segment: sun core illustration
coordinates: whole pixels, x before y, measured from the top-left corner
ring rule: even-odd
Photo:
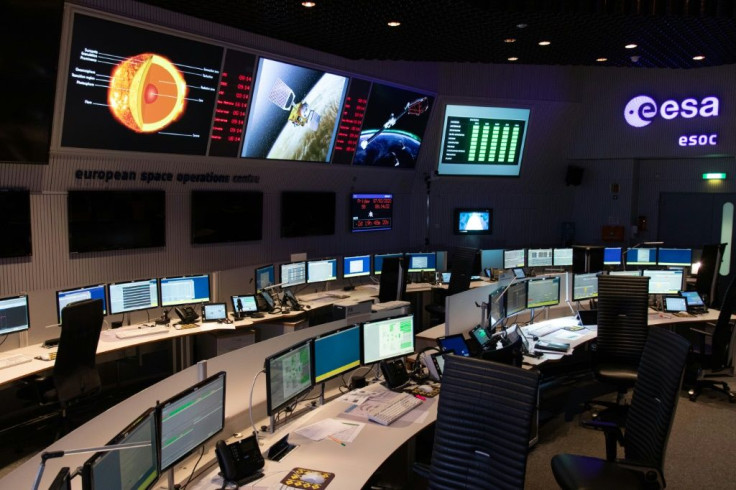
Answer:
[[[187,89],[185,80],[179,70],[167,58],[151,53],[144,53],[126,59],[115,67],[112,74],[108,91],[108,103],[113,116],[127,127],[137,132],[144,133],[156,132],[167,126],[178,118],[184,112]]]

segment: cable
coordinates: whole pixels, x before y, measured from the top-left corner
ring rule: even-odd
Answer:
[[[189,477],[186,483],[180,487],[179,486],[180,490],[185,490],[186,488],[192,480],[193,477],[197,467],[201,460],[204,454],[205,450],[204,444],[202,444],[201,449],[202,447],[201,452],[199,457],[195,464]]]
[[[254,423],[252,410],[253,402],[253,393],[256,380],[261,373],[265,373],[265,369],[262,369],[254,376],[251,387],[250,391],[249,404],[249,414],[250,420],[253,430],[253,435],[257,437],[258,432]]]
[[[10,334],[6,334],[3,339],[1,343],[0,341],[0,346],[2,346],[5,342],[7,339],[9,335]]]

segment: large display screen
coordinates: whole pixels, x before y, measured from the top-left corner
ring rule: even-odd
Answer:
[[[378,231],[391,230],[393,222],[393,194],[352,194],[350,203],[351,221],[351,228],[352,232]]]
[[[262,234],[263,192],[254,191],[223,191],[193,191],[191,195],[191,244],[202,244],[251,241],[261,240]]]
[[[457,105],[446,105],[445,110],[438,170],[439,175],[483,176],[519,176],[520,172],[530,110],[528,109]]]
[[[15,189],[0,189],[0,226],[3,236],[0,240],[0,258],[26,256],[31,255],[32,251],[31,229],[30,194],[29,190]]]
[[[434,98],[428,95],[385,85],[374,83],[369,96],[359,140],[353,160],[353,165],[413,169],[415,165],[429,117],[430,110],[434,102]]]
[[[302,161],[329,162],[337,130],[338,116],[342,108],[349,78],[312,69],[263,58],[259,62],[251,107],[246,128],[243,148],[241,153],[243,157]]]
[[[281,237],[285,238],[324,235],[333,235],[335,231],[335,210],[336,196],[334,192],[312,192],[286,191],[281,193]]]

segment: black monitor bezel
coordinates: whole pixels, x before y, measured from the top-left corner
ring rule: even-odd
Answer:
[[[107,288],[105,283],[101,283],[99,284],[92,284],[84,286],[63,289],[55,291],[55,300],[56,304],[57,318],[60,325],[61,323],[61,309],[59,303],[59,296],[61,293],[65,293],[73,291],[101,287],[103,292],[104,301],[103,302],[103,315],[107,315],[109,311],[108,305],[109,301]]]
[[[292,287],[306,285],[307,283],[307,260],[296,261],[286,262],[279,265],[279,275],[281,282],[280,284],[282,288]],[[297,264],[304,264],[304,282],[298,283],[299,284],[289,283],[287,284],[283,276],[283,267],[284,267]]]
[[[160,286],[158,278],[148,278],[146,279],[141,279],[128,281],[118,282],[111,283],[107,284],[107,297],[109,305],[107,309],[110,315],[130,313],[130,312],[139,311],[150,309],[157,308],[161,306],[160,295]],[[130,284],[140,282],[149,282],[154,280],[156,283],[156,292],[157,296],[156,305],[152,306],[138,308],[127,310],[120,312],[112,312],[112,304],[110,291],[110,287],[125,284]]]
[[[598,297],[597,286],[595,295],[591,295],[582,297],[576,297],[575,294],[576,284],[578,276],[585,276],[592,275],[599,276],[600,274],[596,272],[590,273],[579,273],[573,274],[572,289],[572,301],[583,301],[589,299],[594,299]]]
[[[319,283],[336,281],[339,277],[339,262],[338,257],[335,256],[331,257],[326,257],[318,259],[311,259],[304,261],[306,262],[305,267],[306,267],[305,274],[305,284],[319,284]],[[316,262],[323,262],[326,261],[334,261],[335,265],[335,276],[330,279],[325,279],[317,281],[312,281],[310,277],[309,270],[309,264]],[[296,286],[292,284],[284,287],[289,287]]]
[[[540,277],[536,277],[528,278],[526,282],[527,296],[527,309],[531,309],[548,307],[553,306],[560,304],[561,300],[561,284],[562,282],[560,276],[544,276]],[[529,304],[529,284],[540,282],[545,282],[548,281],[557,282],[557,302],[543,305],[531,306]]]
[[[353,278],[371,276],[373,269],[373,256],[370,254],[362,254],[358,255],[343,256],[342,266],[342,279],[351,279]],[[367,256],[368,260],[368,268],[367,272],[362,273],[355,275],[350,275],[346,276],[346,269],[345,265],[347,260],[355,258],[362,258]]]
[[[361,364],[364,365],[372,364],[383,361],[388,361],[405,357],[415,352],[416,352],[416,323],[414,318],[414,314],[409,314],[405,315],[399,315],[367,321],[362,323],[361,334]],[[366,324],[371,324],[393,320],[401,319],[402,318],[411,318],[412,324],[412,351],[408,353],[405,353],[368,361],[365,355],[365,349],[366,345],[365,340],[365,336]]]
[[[493,208],[479,207],[477,208],[455,208],[453,215],[453,230],[455,235],[491,235],[493,228]],[[460,218],[463,213],[475,213],[473,212],[484,213],[488,214],[488,230],[476,230],[464,231],[460,229]]]
[[[312,390],[315,385],[313,360],[312,356],[313,348],[310,344],[313,339],[310,338],[294,344],[287,348],[267,357],[264,361],[264,366],[266,381],[266,392],[267,414],[270,416],[278,412],[305,394]],[[278,405],[274,406],[271,390],[271,361],[281,357],[291,352],[304,348],[306,346],[310,355],[310,385],[286,399]]]
[[[231,302],[233,309],[233,313],[236,315],[241,314],[237,311],[237,307],[235,302],[237,298],[245,297],[249,297],[253,298],[253,301],[256,306],[256,309],[252,311],[243,311],[242,314],[246,315],[258,312],[258,302],[255,294],[240,294],[236,295],[231,295]]]
[[[273,272],[273,284],[278,284],[276,273],[276,268],[274,263],[254,268],[254,286],[257,293],[259,291],[264,288],[258,288],[258,272],[264,270],[271,269]]]
[[[179,306],[209,302],[212,297],[212,285],[211,276],[208,272],[203,274],[193,274],[177,276],[167,276],[158,278],[158,283],[159,305],[163,308],[171,308]],[[162,293],[164,280],[176,280],[190,278],[193,277],[208,277],[208,296],[206,300],[188,301],[164,305],[163,302],[163,295]]]

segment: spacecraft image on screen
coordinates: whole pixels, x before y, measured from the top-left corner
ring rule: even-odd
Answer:
[[[75,12],[73,17],[61,137],[61,147],[68,147],[206,155],[224,49],[220,47]]]
[[[433,97],[389,86],[374,84],[369,97],[363,127],[353,161],[353,165],[414,168],[433,101]]]
[[[347,89],[348,79],[342,76],[262,58],[259,63],[254,87],[252,103],[246,126],[242,157],[323,162],[329,161],[337,130],[338,116]]]

